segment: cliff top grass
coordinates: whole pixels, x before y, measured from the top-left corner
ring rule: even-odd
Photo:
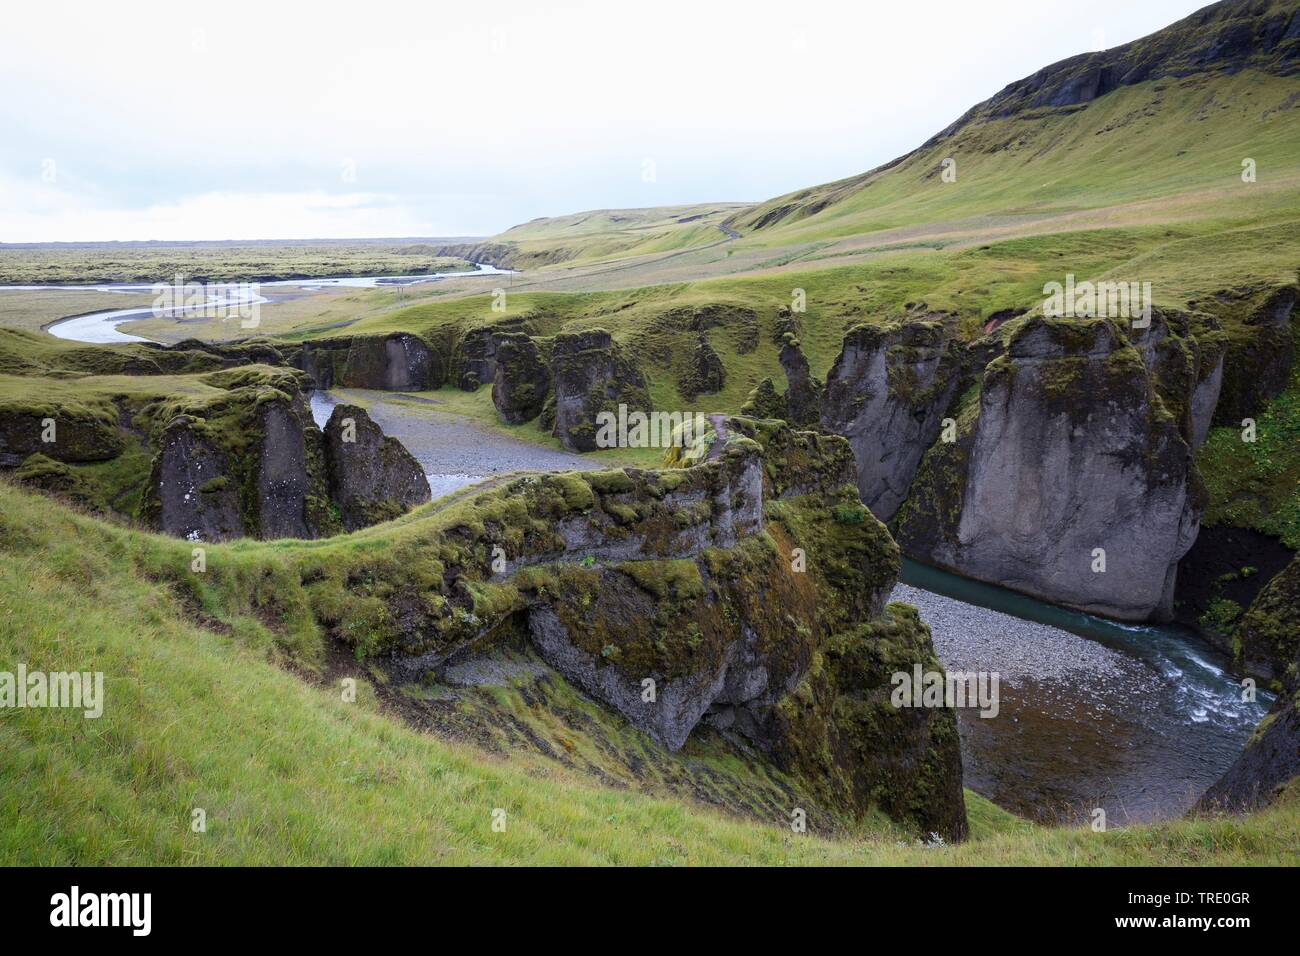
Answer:
[[[150,571],[158,563],[188,556],[188,544],[118,528],[66,511],[0,482],[0,661],[46,670],[103,670],[107,703],[98,721],[62,710],[5,710],[0,716],[0,860],[6,864],[395,864],[484,863],[689,865],[726,864],[1168,864],[1242,865],[1289,862],[1300,844],[1300,801],[1294,795],[1264,813],[1131,827],[1103,833],[1035,827],[968,793],[974,839],[960,847],[925,848],[878,819],[834,840],[727,815],[701,805],[605,788],[552,762],[514,756],[508,761],[418,732],[388,713],[364,681],[356,704],[343,703],[338,687],[302,679],[274,662],[286,654],[253,618],[224,630],[210,626]],[[242,542],[223,551],[284,554],[284,545]],[[207,833],[191,832],[192,811],[207,812]],[[492,811],[506,810],[506,832],[492,832]]]

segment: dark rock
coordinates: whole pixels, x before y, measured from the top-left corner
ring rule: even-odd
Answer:
[[[293,363],[307,374],[313,388],[347,387],[392,390],[419,391],[439,388],[444,384],[446,372],[443,358],[419,337],[410,333],[398,332],[383,336],[358,336],[351,338],[325,339],[304,343],[299,352],[290,356]]]
[[[499,332],[491,326],[468,329],[458,345],[453,357],[457,386],[464,391],[474,391],[483,384],[493,382],[495,378]]]
[[[520,424],[536,418],[541,412],[551,390],[551,372],[541,357],[534,341],[527,334],[506,334],[499,337],[495,353],[492,395],[494,406],[505,421],[511,424]]]
[[[351,405],[337,405],[324,429],[324,443],[331,497],[338,507],[344,527],[350,531],[399,516],[410,508],[431,500],[431,491],[426,477],[419,464],[396,438],[386,436],[362,408]]]
[[[94,410],[33,402],[0,404],[0,467],[16,467],[30,455],[38,453],[61,462],[87,462],[108,460],[117,457],[124,447],[117,431],[115,414],[97,414]],[[44,441],[47,436],[53,437],[52,441]]]
[[[315,536],[307,521],[307,498],[311,489],[307,471],[307,447],[302,420],[293,405],[283,398],[259,403],[255,415],[259,438],[254,476],[256,523],[259,538],[270,539],[290,537],[307,538]]]
[[[1300,559],[1296,559],[1261,592],[1237,628],[1235,639],[1242,649],[1241,657],[1267,662],[1281,688],[1276,701],[1236,761],[1197,803],[1201,811],[1250,811],[1269,804],[1300,775]]]
[[[787,336],[779,354],[779,360],[787,379],[787,389],[785,393],[786,419],[791,425],[806,426],[815,424],[820,420],[823,385],[811,375],[809,365],[797,339]]]
[[[1285,787],[1300,774],[1300,710],[1293,696],[1284,694],[1274,706],[1251,738],[1243,752],[1219,780],[1208,789],[1197,804],[1197,810],[1204,812],[1248,812],[1271,804]]]
[[[726,373],[721,359],[705,337],[701,334],[691,355],[687,369],[678,383],[679,391],[689,402],[702,394],[715,394],[721,391],[725,384]]]
[[[961,350],[939,322],[912,322],[887,328],[869,325],[856,326],[846,334],[843,348],[829,374],[821,414],[821,427],[848,438],[858,464],[857,485],[863,501],[881,521],[890,521],[905,498],[923,454],[939,436],[943,418],[962,379]]]
[[[552,359],[554,382],[554,434],[565,448],[574,451],[592,451],[597,448],[598,416],[602,411],[617,415],[619,404],[626,405],[628,411],[651,412],[646,380],[640,371],[627,359],[607,331],[594,329],[575,333],[561,333],[555,337]]]
[[[207,435],[202,423],[187,416],[179,416],[168,423],[163,433],[160,450],[154,460],[150,481],[155,497],[152,513],[153,523],[164,533],[189,540],[215,542],[241,537],[245,534],[238,485],[232,478],[227,456]]]

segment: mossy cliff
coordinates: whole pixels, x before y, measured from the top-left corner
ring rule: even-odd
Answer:
[[[416,681],[525,636],[541,659],[564,678],[670,749],[680,748],[698,726],[736,735],[768,754],[779,768],[799,774],[825,803],[858,813],[876,805],[919,829],[957,839],[966,833],[954,713],[943,709],[920,713],[892,709],[888,668],[938,667],[927,631],[914,614],[881,614],[900,567],[897,547],[856,495],[851,451],[842,439],[791,430],[783,423],[732,418],[714,436],[707,460],[688,468],[526,476],[466,494],[425,521],[416,510],[387,541],[358,539],[357,547],[324,555],[307,548],[291,556],[301,584],[278,597],[352,649],[354,656],[381,664],[394,681]]]
[[[1300,558],[1275,577],[1260,593],[1235,630],[1234,640],[1239,656],[1267,662],[1279,695],[1270,711],[1249,740],[1243,753],[1218,782],[1209,789],[1198,805],[1204,810],[1251,810],[1273,802],[1284,789],[1300,775]]]
[[[201,540],[222,540],[247,534],[263,538],[327,536],[343,529],[337,511],[331,502],[322,434],[313,422],[302,391],[303,375],[289,370],[253,366],[207,376],[207,383],[227,390],[216,398],[192,399],[177,398],[145,406],[138,421],[150,431],[159,431],[158,449],[143,496],[141,515],[146,524],[170,534]]]
[[[391,390],[415,391],[440,388],[447,378],[447,361],[441,351],[433,348],[421,337],[405,331],[382,335],[319,339],[284,348],[286,360],[306,373],[313,387],[328,388],[337,386]]]
[[[430,501],[431,493],[427,478],[418,462],[396,438],[384,434],[363,409],[350,405],[337,405],[333,410],[324,430],[325,469],[328,476],[330,498],[337,508],[343,527],[349,531],[396,518],[415,506]]]
[[[68,378],[32,377],[18,380],[27,388],[50,395],[43,402],[6,403],[0,410],[0,434],[15,436],[4,445],[14,453],[0,465],[19,465],[14,476],[24,484],[57,495],[96,512],[108,513],[175,536],[211,542],[240,537],[321,537],[387,519],[428,498],[428,485],[419,467],[394,440],[385,438],[361,409],[350,409],[352,443],[337,438],[329,455],[324,436],[312,419],[304,391],[306,374],[290,368],[246,365],[195,375],[145,378],[139,382],[109,377],[73,375]]]
[[[1007,351],[987,365],[977,397],[963,398],[954,440],[937,442],[926,455],[910,497],[896,519],[900,543],[908,553],[924,561],[1052,601],[1123,619],[1143,620],[1170,615],[1177,564],[1195,539],[1204,496],[1191,457],[1191,395],[1184,393],[1184,411],[1168,407],[1160,388],[1173,383],[1149,372],[1140,351],[1111,322],[1051,320],[1035,317],[1017,322],[1007,336]],[[1184,390],[1202,378],[1194,365],[1181,380]]]
[[[879,519],[889,522],[906,496],[923,453],[939,436],[943,416],[959,386],[962,373],[962,350],[941,321],[911,321],[888,326],[860,325],[847,332],[841,352],[829,374],[821,414],[822,427],[848,438],[857,462],[857,483],[863,499]]]
[[[625,405],[629,413],[633,411],[648,413],[651,409],[645,377],[627,357],[619,344],[614,342],[609,332],[600,328],[580,332],[562,333],[555,337],[552,349],[552,370],[554,378],[554,402],[546,411],[546,419],[553,418],[553,433],[565,448],[576,451],[594,451],[597,447],[598,417],[603,411],[618,416],[619,405]]]

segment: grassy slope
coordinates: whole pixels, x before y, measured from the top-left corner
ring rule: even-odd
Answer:
[[[1224,524],[1253,530],[1279,538],[1288,548],[1300,551],[1300,361],[1295,362],[1287,388],[1267,404],[1256,417],[1256,442],[1243,441],[1241,427],[1213,427],[1195,459],[1209,491],[1209,503],[1201,520],[1204,525]],[[1293,320],[1298,349],[1300,349],[1300,322]]]
[[[617,259],[666,252],[719,243],[727,238],[717,225],[747,207],[733,203],[714,203],[689,206],[654,207],[642,209],[596,210],[556,217],[541,218],[513,227],[492,239],[492,243],[507,243],[514,247],[521,263],[526,265],[561,262],[571,265],[588,261]]]
[[[7,863],[440,863],[463,862],[691,864],[726,863],[1258,863],[1287,861],[1300,847],[1300,804],[1293,800],[1262,814],[1130,828],[1105,834],[1032,827],[971,796],[975,840],[959,848],[923,849],[900,839],[898,832],[878,824],[836,841],[724,816],[700,806],[603,788],[549,763],[498,759],[421,734],[381,712],[364,684],[359,704],[344,704],[336,689],[302,680],[272,662],[295,652],[249,620],[228,633],[198,627],[159,578],[159,565],[190,560],[187,543],[111,528],[0,484],[0,666],[105,671],[108,704],[98,721],[54,710],[0,710],[0,861]],[[210,550],[209,566],[253,551],[281,548],[248,542]],[[207,810],[207,834],[190,832],[191,810]],[[507,810],[507,832],[491,831],[494,808]]]

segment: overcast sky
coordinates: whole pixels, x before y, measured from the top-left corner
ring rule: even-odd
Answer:
[[[1007,84],[1067,55],[1122,44],[1177,20],[1204,4],[1195,0],[1090,0],[1086,2],[741,0],[426,2],[314,2],[289,12],[282,3],[48,2],[6,3],[0,48],[0,242],[40,241],[489,235],[530,218],[583,210],[725,200],[752,201],[861,172],[910,149]]]

